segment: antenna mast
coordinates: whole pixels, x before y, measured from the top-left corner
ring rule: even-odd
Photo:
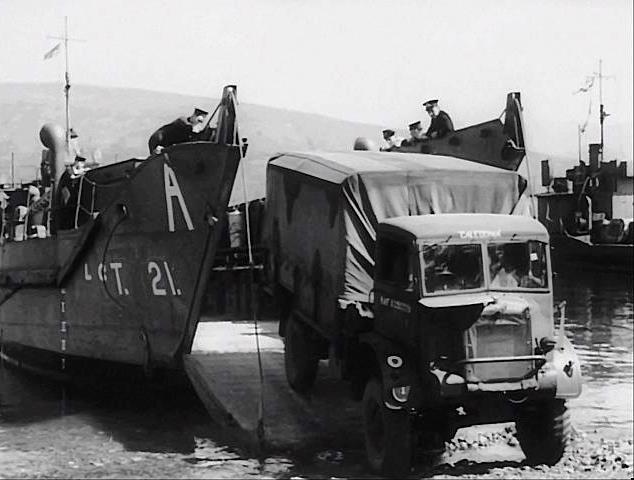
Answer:
[[[598,77],[599,81],[599,95],[600,107],[599,111],[600,117],[600,160],[603,161],[604,153],[604,119],[611,114],[605,112],[603,101],[602,92],[602,83],[603,79],[612,79],[616,78],[612,75],[602,75],[602,61],[600,58],[599,63],[599,72],[594,74],[595,77]]]
[[[598,75],[599,81],[600,110],[600,160],[603,161],[604,139],[604,106],[602,98],[602,61],[600,58],[599,63],[599,71]]]
[[[581,136],[582,132],[581,125],[578,125],[578,159],[580,165],[581,163]]]
[[[65,137],[67,151],[70,151],[70,120],[69,97],[71,85],[70,83],[69,64],[69,41],[84,41],[80,39],[70,38],[68,35],[68,17],[64,16],[64,37],[48,36],[50,38],[64,41],[65,61],[65,85],[64,89],[65,93],[65,104],[66,138]]]
[[[70,151],[70,124],[69,101],[70,83],[69,68],[68,41],[68,18],[69,17],[65,16],[64,49],[65,47],[65,108],[66,130],[66,145],[67,151]]]

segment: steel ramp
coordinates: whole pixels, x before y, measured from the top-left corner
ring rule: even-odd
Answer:
[[[290,389],[285,378],[284,367],[283,344],[277,333],[277,322],[260,323],[260,341],[263,372],[263,412],[264,442],[260,444],[257,431],[261,386],[253,324],[249,322],[201,322],[198,327],[191,354],[185,355],[184,362],[186,372],[196,392],[214,420],[240,438],[248,448],[272,451],[284,451],[311,448],[358,448],[362,443],[363,432],[359,405],[350,399],[345,383],[329,379],[326,374],[326,365],[320,365],[320,374],[310,397],[300,396]]]

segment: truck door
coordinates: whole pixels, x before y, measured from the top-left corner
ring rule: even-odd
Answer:
[[[375,327],[377,331],[391,338],[404,341],[408,338],[413,316],[416,311],[417,302],[420,297],[418,258],[414,242],[410,240],[382,237],[377,240],[377,263],[375,283]]]

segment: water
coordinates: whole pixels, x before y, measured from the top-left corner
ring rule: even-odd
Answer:
[[[609,438],[633,438],[633,375],[634,311],[633,276],[626,274],[613,274],[602,272],[578,272],[561,272],[555,279],[555,302],[566,300],[567,331],[580,356],[584,381],[582,397],[571,401],[573,420],[577,428]]]
[[[269,458],[263,466],[240,450],[210,418],[192,391],[187,389],[176,393],[147,392],[119,386],[99,390],[70,388],[0,366],[0,477],[165,477],[176,478],[274,476],[278,474],[303,474],[283,458]],[[555,278],[555,301],[567,300],[567,330],[581,356],[585,383],[582,396],[570,402],[576,429],[597,437],[620,439],[633,437],[633,334],[634,318],[633,280],[631,276],[600,273],[562,272]],[[346,463],[352,461],[356,475],[363,473],[362,451],[345,452]],[[303,452],[291,462],[299,464],[306,458],[319,457],[318,452]]]

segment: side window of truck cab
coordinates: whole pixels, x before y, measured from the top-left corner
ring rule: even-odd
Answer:
[[[392,286],[397,286],[407,290],[413,289],[415,282],[411,259],[412,246],[411,242],[383,237],[379,239],[377,243],[377,254],[376,279],[380,282]]]

